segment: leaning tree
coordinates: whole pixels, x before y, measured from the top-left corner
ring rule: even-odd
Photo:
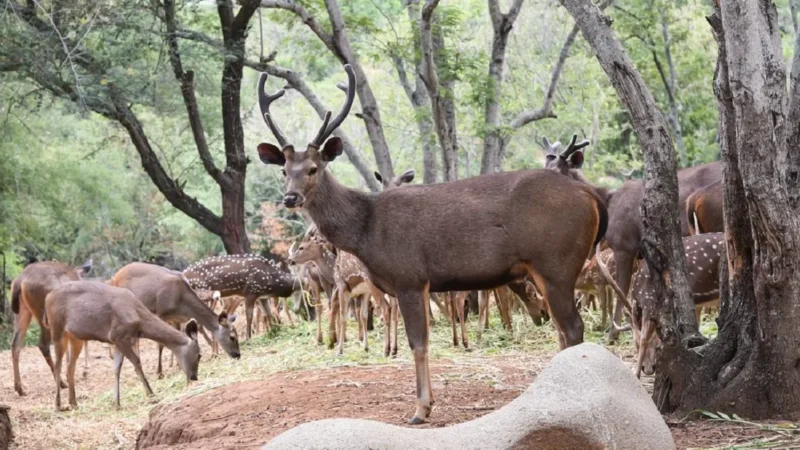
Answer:
[[[231,0],[216,1],[217,24],[222,50],[212,55],[220,68],[219,78],[225,167],[219,167],[213,156],[207,128],[208,115],[204,115],[196,91],[199,60],[187,61],[181,41],[195,36],[197,31],[182,23],[178,9],[188,7],[188,2],[127,0],[118,2],[93,2],[26,0],[4,0],[0,29],[0,73],[17,76],[61,98],[113,121],[126,131],[144,169],[154,184],[170,203],[212,233],[219,236],[229,254],[250,252],[250,245],[245,228],[245,179],[248,160],[244,146],[240,93],[245,61],[245,45],[249,23],[261,2],[256,0],[239,1],[237,10]],[[161,96],[180,92],[198,156],[205,172],[219,188],[222,213],[218,214],[184,190],[186,182],[168,171],[169,162],[164,158],[144,125],[142,110]],[[170,68],[176,82],[165,90],[161,77],[161,66]]]
[[[728,264],[721,269],[721,299],[718,336],[707,342],[699,337],[687,285],[678,225],[675,154],[665,121],[652,100],[652,96],[609,26],[612,22],[589,0],[560,0],[575,19],[632,118],[645,155],[645,192],[641,207],[645,230],[641,249],[661,293],[653,306],[658,333],[664,344],[658,360],[659,371],[653,396],[662,411],[691,411],[698,408],[735,413],[755,418],[796,417],[800,411],[800,272],[800,219],[797,214],[800,195],[800,38],[796,42],[789,92],[782,55],[777,9],[771,0],[722,0],[708,19],[719,47],[714,83],[719,109],[719,133],[723,168],[724,202]]]

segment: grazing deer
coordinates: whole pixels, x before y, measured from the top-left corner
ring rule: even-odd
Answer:
[[[723,208],[723,188],[721,180],[697,190],[688,197],[686,203],[686,213],[689,221],[690,231],[691,235],[724,231]]]
[[[75,392],[75,367],[84,341],[93,340],[112,344],[115,348],[114,360],[115,370],[115,406],[120,408],[119,379],[124,356],[132,363],[148,397],[155,396],[145,376],[138,356],[133,349],[135,342],[140,338],[150,339],[164,345],[174,353],[188,380],[197,380],[200,349],[197,337],[198,332],[197,323],[193,320],[188,321],[184,333],[177,331],[148,310],[134,295],[131,291],[104,283],[88,281],[73,281],[62,285],[48,294],[45,303],[46,316],[45,323],[53,337],[56,356],[54,377],[56,382],[55,411],[62,411],[59,384],[59,374],[64,353],[69,347],[70,355],[68,364],[69,402],[72,407],[77,407]]]
[[[39,344],[39,349],[51,370],[55,370],[50,351],[51,336],[49,330],[41,326],[43,322],[43,315],[45,311],[45,297],[52,291],[67,282],[80,280],[91,269],[92,263],[89,259],[80,267],[75,268],[59,262],[39,262],[28,265],[12,283],[11,309],[15,316],[11,348],[14,383],[15,390],[20,397],[25,395],[20,376],[19,365],[20,355],[31,320],[35,318],[41,328]],[[61,388],[67,387],[65,383],[61,382]]]
[[[206,258],[191,265],[183,273],[189,284],[195,290],[219,291],[222,297],[237,295],[245,297],[246,327],[247,340],[251,338],[253,311],[256,301],[263,296],[285,298],[290,296],[299,289],[299,284],[293,275],[281,267],[278,263],[256,255],[226,255]],[[269,325],[273,319],[269,303],[260,300],[259,303]]]
[[[598,195],[602,197],[608,209],[609,219],[605,240],[613,251],[616,264],[616,283],[623,292],[628,292],[635,261],[639,254],[639,247],[642,236],[642,221],[640,215],[640,206],[644,186],[642,180],[629,180],[616,190],[610,191],[601,187],[594,187]],[[719,161],[678,170],[678,190],[681,227],[683,236],[689,235],[688,219],[685,215],[687,197],[698,189],[721,179],[721,166]],[[552,144],[546,138],[542,138],[546,156],[545,167],[577,180],[589,183],[580,171],[584,161],[583,148],[589,145],[588,140],[577,144],[575,134],[565,150],[560,152],[561,145],[558,141]],[[623,304],[618,301],[614,312],[613,323],[620,323]],[[619,327],[612,327],[608,336],[609,342],[613,342],[618,334]]]
[[[128,289],[143,303],[148,310],[163,320],[181,323],[193,319],[204,329],[210,331],[215,341],[233,358],[241,358],[237,334],[232,324],[236,318],[236,314],[230,315],[224,311],[217,316],[197,295],[180,272],[176,272],[157,265],[137,262],[124,266],[112,277],[111,284],[117,287]],[[162,370],[162,354],[164,346],[159,344],[159,352],[157,374],[160,379],[163,375]]]
[[[724,258],[726,242],[724,233],[708,233],[684,237],[683,241],[690,286],[699,321],[699,317],[703,307],[715,306],[719,304],[719,266],[725,263]],[[650,375],[655,371],[656,348],[661,344],[655,332],[655,323],[651,320],[652,312],[642,305],[651,304],[656,295],[646,266],[643,261],[634,277],[631,294],[633,301],[633,318],[634,342],[638,352],[636,370],[636,374],[638,378],[643,370],[646,375]]]
[[[590,186],[546,170],[530,170],[490,174],[437,185],[415,185],[374,194],[363,193],[341,185],[325,167],[343,153],[342,139],[330,134],[344,121],[354,100],[356,79],[352,68],[347,64],[348,85],[345,106],[332,121],[330,113],[326,114],[322,127],[305,152],[295,151],[273,120],[268,105],[284,94],[267,95],[264,90],[267,74],[262,72],[258,87],[259,104],[264,118],[281,147],[266,143],[258,144],[258,154],[263,163],[281,166],[285,175],[284,205],[291,209],[304,208],[322,235],[338,249],[354,254],[364,265],[372,282],[384,292],[397,297],[415,362],[417,403],[411,424],[423,423],[431,411],[432,393],[428,360],[428,297],[430,292],[479,290],[492,289],[530,275],[546,300],[557,328],[561,349],[583,342],[583,323],[573,300],[574,283],[593,247],[603,236],[608,221],[604,202]]]

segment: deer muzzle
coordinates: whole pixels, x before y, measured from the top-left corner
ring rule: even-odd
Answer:
[[[296,192],[287,192],[284,197],[284,202],[283,200],[284,205],[288,208],[297,208],[302,207],[303,203],[304,203],[304,199],[302,195]]]

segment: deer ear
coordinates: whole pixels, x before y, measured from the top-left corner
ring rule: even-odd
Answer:
[[[229,323],[229,319],[227,314],[224,310],[219,314],[218,319],[219,326],[220,325],[224,327],[227,327]]]
[[[583,151],[579,150],[573,153],[573,154],[569,156],[569,164],[570,168],[576,169],[580,169],[582,167],[584,160],[584,156]]]
[[[383,179],[381,175],[378,171],[375,171],[374,174],[375,178],[380,182],[383,183]]]
[[[320,152],[322,157],[323,161],[327,162],[331,162],[337,157],[341,155],[343,150],[343,143],[341,138],[337,136],[333,136],[324,143],[322,148]]]
[[[191,319],[186,325],[184,330],[186,334],[189,338],[193,340],[197,340],[198,333],[198,329],[197,322],[193,319]]]
[[[271,164],[283,166],[286,161],[286,159],[282,151],[276,146],[272,144],[266,143],[262,143],[257,146],[259,157],[264,164]]]
[[[237,318],[239,316],[236,314],[230,314],[232,315],[228,316],[228,322],[229,324],[233,324]]]
[[[415,172],[412,168],[401,175],[400,180],[401,183],[410,183],[414,180],[415,174]]]
[[[93,265],[93,262],[91,258],[87,260],[86,260],[81,267],[77,268],[76,269],[81,276],[86,275],[91,269]]]

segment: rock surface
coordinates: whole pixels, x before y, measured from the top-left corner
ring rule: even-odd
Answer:
[[[372,421],[352,419],[330,419],[306,423],[281,434],[262,448],[267,450],[282,449],[405,449],[562,449],[675,449],[671,433],[649,396],[628,367],[619,359],[603,347],[593,344],[585,343],[560,352],[522,395],[501,409],[480,418],[446,428],[421,430],[400,427]]]

